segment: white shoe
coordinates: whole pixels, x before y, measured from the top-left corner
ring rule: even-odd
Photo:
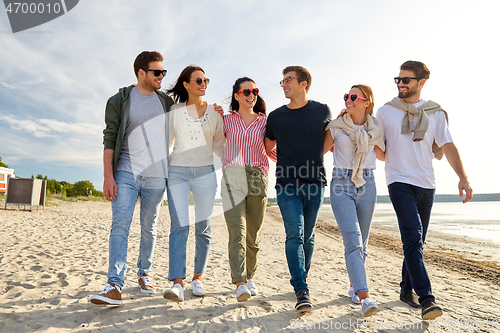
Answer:
[[[379,310],[375,302],[368,298],[361,300],[362,308],[362,312],[364,317],[368,317],[373,315],[373,314]]]
[[[248,279],[247,282],[247,287],[249,290],[251,294],[251,296],[256,296],[258,293],[258,289],[253,280],[252,279]]]
[[[204,296],[206,293],[205,289],[204,289],[201,281],[197,279],[196,279],[191,282],[191,283],[193,295],[198,296]]]
[[[246,301],[251,297],[251,293],[250,292],[246,285],[241,285],[237,288],[236,293],[236,298],[238,302],[242,302]]]
[[[176,302],[180,302],[184,301],[184,295],[182,286],[180,284],[176,283],[169,289],[164,292],[163,297],[166,299]]]
[[[348,296],[349,295],[353,303],[358,304],[360,304],[360,300],[358,296],[355,293],[352,287],[351,286],[348,292]]]

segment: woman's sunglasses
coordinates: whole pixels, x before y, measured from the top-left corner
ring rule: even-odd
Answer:
[[[163,75],[163,77],[165,77],[167,73],[167,70],[150,69],[144,69],[146,70],[143,70],[147,72],[152,71],[155,77],[160,77],[158,76]]]
[[[357,94],[345,94],[344,97],[344,101],[348,101],[349,99],[353,102],[354,102],[359,99],[366,100],[367,100],[366,98],[362,97]]]
[[[205,79],[197,78],[196,77],[196,82],[199,86],[200,85],[204,82],[207,86],[209,84],[210,80],[209,78],[203,78]]]
[[[259,92],[259,89],[257,88],[253,88],[255,89],[244,89],[236,93],[238,94],[242,93],[246,96],[249,96],[251,92],[254,96],[258,96]]]
[[[413,77],[395,77],[394,80],[396,84],[399,84],[402,80],[403,84],[409,84],[412,79],[414,79],[418,81],[422,79],[423,78]]]

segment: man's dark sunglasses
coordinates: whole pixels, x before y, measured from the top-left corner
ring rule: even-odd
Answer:
[[[403,84],[409,84],[412,79],[414,79],[418,81],[422,79],[423,78],[413,77],[395,77],[394,80],[396,84],[399,84],[402,80]]]
[[[165,77],[167,73],[167,70],[150,69],[146,69],[143,71],[150,72],[148,71],[153,71],[153,73],[155,77],[159,77],[160,75],[164,75],[162,76]]]

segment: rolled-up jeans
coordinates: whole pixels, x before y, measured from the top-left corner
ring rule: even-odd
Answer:
[[[109,242],[109,256],[108,283],[112,283],[117,284],[123,287],[127,266],[127,260],[128,238],[133,215],[138,198],[140,198],[140,217],[141,233],[139,254],[137,264],[138,270],[137,274],[139,278],[145,273],[150,273],[151,269],[157,233],[157,221],[166,186],[166,179],[162,178],[137,176],[129,172],[121,171],[114,172],[114,178],[117,188],[117,192],[116,199],[112,201],[112,224]]]
[[[203,274],[206,270],[211,241],[211,226],[214,202],[217,188],[217,183],[214,165],[196,167],[170,166],[169,171],[169,180],[167,189],[169,210],[171,221],[171,225],[169,241],[169,280],[186,277],[186,250],[190,224],[194,223],[195,227],[195,251],[194,274]],[[189,212],[189,201],[191,192],[193,194],[195,217],[193,221],[190,221]]]
[[[304,184],[300,186],[276,186],[277,200],[283,219],[286,234],[285,251],[287,262],[291,277],[290,282],[294,289],[296,296],[303,291],[308,291],[307,278],[314,250],[314,233],[319,210],[323,201],[324,187],[320,184]]]
[[[345,262],[350,281],[356,294],[363,291],[368,291],[367,281],[365,267],[365,262],[367,255],[367,248],[370,228],[376,201],[376,189],[373,170],[369,169],[363,169],[363,177],[365,184],[358,188],[354,184],[351,179],[352,173],[352,169],[346,169],[334,168],[332,178],[330,192],[330,199],[333,212],[343,238]]]
[[[393,206],[397,216],[404,253],[404,259],[402,270],[401,292],[411,292],[413,288],[419,297],[419,302],[421,305],[431,301],[435,301],[431,288],[431,283],[424,263],[423,254],[423,246],[428,228],[430,219],[431,211],[434,200],[435,190],[422,188],[414,185],[399,182],[395,182],[388,185],[389,195]]]
[[[256,167],[235,165],[228,165],[223,173],[223,177],[221,183],[221,194],[225,218],[229,234],[228,251],[231,271],[232,283],[243,282],[253,278],[257,267],[257,263],[258,253],[260,249],[260,241],[262,228],[267,202],[267,179],[260,169]]]

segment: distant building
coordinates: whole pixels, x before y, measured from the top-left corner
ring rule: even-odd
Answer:
[[[0,168],[0,193],[4,193],[6,192],[7,180],[10,177],[15,177],[14,170],[12,169],[1,167]]]

